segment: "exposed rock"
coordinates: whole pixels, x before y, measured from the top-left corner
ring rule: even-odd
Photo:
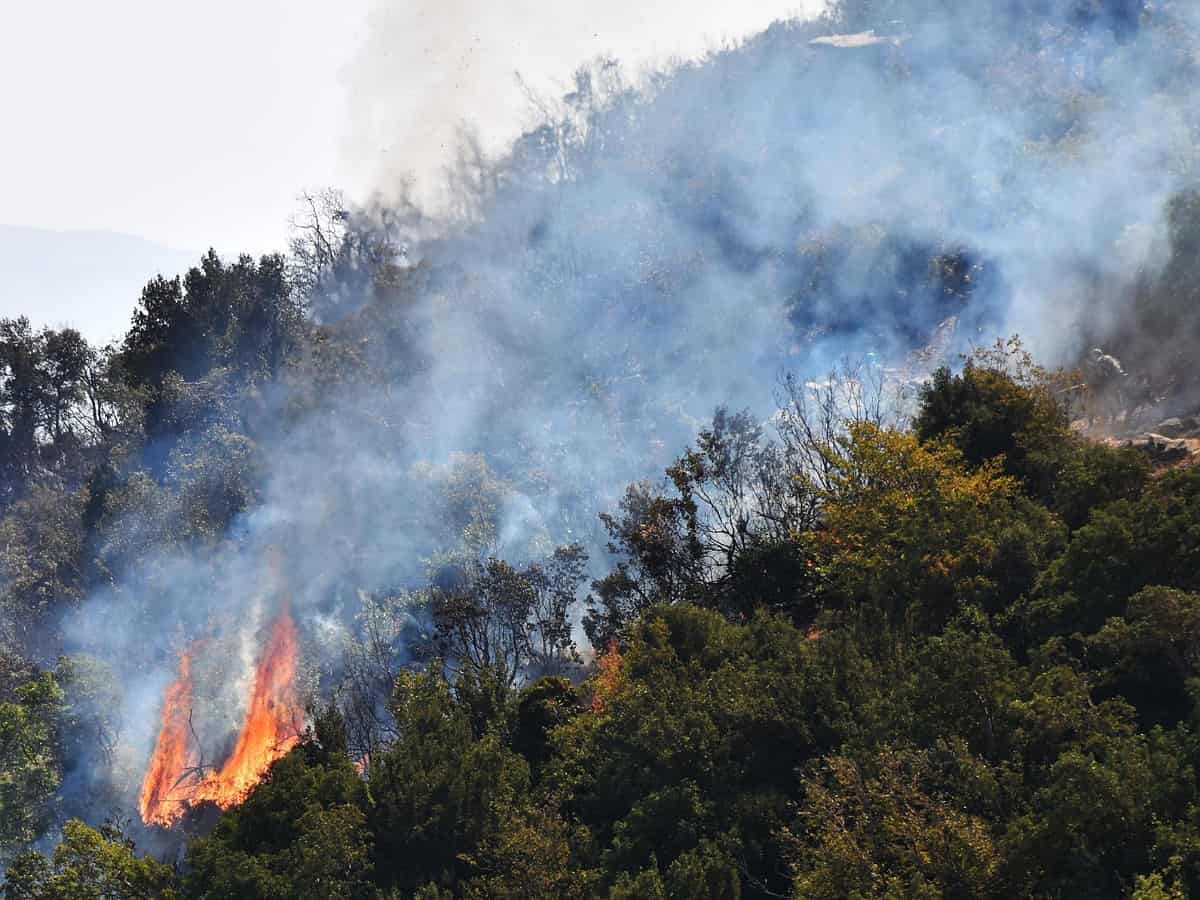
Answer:
[[[1183,417],[1171,417],[1162,421],[1152,428],[1151,432],[1170,438],[1179,438],[1193,435],[1200,431],[1200,421],[1190,416]]]
[[[1125,446],[1146,453],[1153,465],[1169,465],[1187,460],[1197,453],[1196,442],[1181,438],[1172,438],[1155,432],[1146,432],[1125,442]]]

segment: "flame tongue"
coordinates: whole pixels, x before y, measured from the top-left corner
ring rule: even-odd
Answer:
[[[178,677],[167,688],[161,718],[161,725],[155,749],[143,781],[139,798],[139,811],[143,822],[165,826],[176,820],[183,814],[188,786],[181,788],[179,781],[196,763],[191,739],[189,717],[191,706],[192,684],[189,650],[181,654]]]
[[[217,774],[201,783],[198,799],[215,801],[222,809],[240,802],[261,777],[272,762],[287,753],[299,741],[299,728],[303,715],[296,702],[294,684],[297,662],[297,643],[295,625],[286,609],[274,622],[270,636],[259,661],[246,717],[232,754]]]
[[[191,804],[209,800],[224,808],[240,803],[272,762],[287,753],[298,741],[303,715],[296,698],[295,683],[298,655],[296,628],[286,608],[274,621],[258,661],[245,718],[232,753],[219,770],[200,776],[198,754],[190,727],[192,688],[190,650],[181,655],[179,677],[166,689],[160,733],[143,782],[139,800],[139,812],[145,823],[168,827],[179,819]]]

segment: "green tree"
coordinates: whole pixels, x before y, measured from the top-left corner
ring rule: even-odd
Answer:
[[[369,825],[375,836],[374,863],[381,885],[409,892],[433,881],[451,889],[471,874],[463,855],[473,853],[503,830],[507,810],[528,792],[528,767],[520,757],[506,748],[495,731],[476,739],[469,711],[455,700],[450,683],[436,673],[402,672],[399,677],[391,706],[396,725],[396,738],[391,747],[371,761],[369,783],[373,803],[369,811]]]
[[[107,436],[111,413],[100,373],[101,357],[78,332],[71,329],[34,331],[27,318],[0,320],[0,507],[23,497],[31,488],[54,478],[62,478],[67,485],[78,485],[88,472],[91,450]]]
[[[853,424],[834,468],[823,509],[821,529],[813,533],[827,603],[844,608],[875,610],[892,622],[909,622],[911,627],[936,628],[966,607],[973,606],[997,613],[1032,587],[1040,569],[1062,543],[1062,528],[1046,510],[1020,495],[1012,478],[1000,474],[998,462],[988,462],[973,470],[963,467],[960,452],[952,446],[919,442],[915,435],[880,428],[868,423]]]
[[[1148,727],[1158,724],[1172,725],[1192,718],[1195,712],[1195,692],[1200,674],[1200,595],[1163,587],[1151,587],[1142,590],[1129,599],[1123,616],[1110,619],[1098,632],[1087,639],[1089,667],[1098,670],[1097,679],[1101,689],[1119,694],[1135,707],[1143,724]]]
[[[57,751],[58,719],[64,694],[50,673],[42,673],[39,677],[19,688],[13,702],[0,703],[0,861],[11,855],[39,836],[52,820],[54,795],[60,783],[61,773]]]
[[[65,824],[62,840],[49,860],[37,853],[25,854],[9,867],[2,887],[5,900],[178,900],[182,897],[174,869],[150,858],[136,855],[134,843],[112,824],[94,830],[78,820],[71,820]]]
[[[187,895],[206,900],[231,900],[245,898],[333,898],[345,900],[372,897],[372,838],[367,826],[367,789],[349,759],[343,754],[306,742],[275,763],[242,804],[223,813],[211,835],[195,840],[188,849]]]
[[[35,653],[54,655],[59,649],[46,625],[53,619],[81,600],[85,589],[83,566],[84,540],[81,518],[85,497],[81,492],[66,492],[47,485],[32,486],[26,497],[12,505],[0,521],[0,574],[4,578],[0,593],[0,638]]]
[[[794,772],[809,759],[845,739],[848,712],[862,698],[856,693],[857,681],[868,668],[821,667],[819,645],[787,622],[761,613],[746,625],[733,625],[714,612],[680,605],[655,609],[635,627],[615,678],[609,675],[602,703],[552,732],[557,751],[542,779],[548,790],[564,795],[566,811],[590,830],[602,852],[601,866],[607,885],[622,891],[649,866],[656,866],[666,885],[691,883],[698,878],[724,885],[728,859],[738,859],[739,889],[748,897],[784,889],[782,848],[776,835],[786,822]]]
[[[580,845],[586,844],[586,835],[572,829],[555,810],[538,807],[519,797],[516,802],[502,801],[495,807],[499,828],[484,835],[479,846],[461,857],[470,874],[463,886],[462,896],[468,900],[583,900],[594,896],[598,873],[581,865],[577,858]]]
[[[301,325],[300,309],[289,288],[282,256],[265,256],[257,262],[245,255],[233,263],[225,263],[211,250],[183,279],[158,277],[145,287],[119,354],[118,369],[129,384],[149,391],[145,422],[147,435],[160,438],[185,431],[189,424],[174,416],[170,394],[163,391],[173,373],[186,382],[196,382],[217,368],[230,368],[243,384],[262,382],[280,372]]]
[[[1062,460],[1074,443],[1065,411],[1052,392],[1047,375],[1034,367],[1019,347],[1001,348],[981,360],[968,360],[961,373],[953,375],[948,368],[938,369],[920,394],[920,409],[913,424],[916,435],[923,441],[946,437],[961,451],[964,460],[973,467],[991,460],[997,460],[1005,473],[1015,477],[1030,496],[1048,501],[1053,495],[1056,475]],[[1017,366],[1017,377],[1006,370],[1011,362]]]
[[[883,746],[865,766],[843,756],[829,757],[816,774],[808,778],[795,841],[793,897],[797,898],[892,897],[932,898],[993,896],[1001,857],[988,822],[964,809],[958,798],[942,789],[943,781],[927,753]]]
[[[567,679],[560,677],[543,677],[522,689],[517,699],[511,742],[512,748],[526,759],[536,780],[543,767],[550,759],[553,753],[552,734],[554,729],[568,722],[582,711],[580,697]]]
[[[1193,537],[1200,522],[1200,469],[1185,469],[1167,473],[1151,482],[1139,497],[1122,499],[1093,510],[1087,523],[1074,533],[1064,553],[1047,567],[1027,608],[1021,612],[1032,640],[1037,642],[1055,634],[1093,633],[1110,617],[1122,614],[1126,601],[1144,587],[1159,585],[1192,591],[1200,589],[1200,548]]]
[[[1146,455],[1130,448],[1115,448],[1103,444],[1081,443],[1067,454],[1056,474],[1051,506],[1073,530],[1085,525],[1092,511],[1118,500],[1136,500],[1141,494],[1149,478],[1150,468]]]

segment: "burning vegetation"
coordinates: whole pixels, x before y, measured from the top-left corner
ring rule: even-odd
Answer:
[[[198,761],[191,725],[192,700],[191,649],[181,653],[178,676],[166,689],[161,715],[162,721],[157,741],[146,771],[139,796],[139,812],[144,823],[167,827],[179,819],[185,810],[191,787],[182,784],[193,773]]]
[[[192,707],[193,690],[192,657],[198,648],[194,645],[181,653],[178,676],[165,691],[161,716],[161,727],[142,785],[137,808],[144,823],[168,828],[178,822],[189,809],[209,801],[224,809],[241,802],[272,762],[287,753],[299,741],[305,718],[296,695],[298,648],[296,628],[290,612],[285,608],[272,622],[258,658],[247,702],[245,715],[232,752],[219,767],[205,767],[198,736],[193,728]]]

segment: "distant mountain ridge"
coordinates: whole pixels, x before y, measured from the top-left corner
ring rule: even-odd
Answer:
[[[15,225],[0,225],[0,316],[26,315],[38,326],[70,326],[79,329],[92,343],[104,343],[124,333],[143,285],[157,274],[172,275],[183,272],[199,259],[200,252],[175,249],[140,237],[115,232],[84,230],[54,230]]]

